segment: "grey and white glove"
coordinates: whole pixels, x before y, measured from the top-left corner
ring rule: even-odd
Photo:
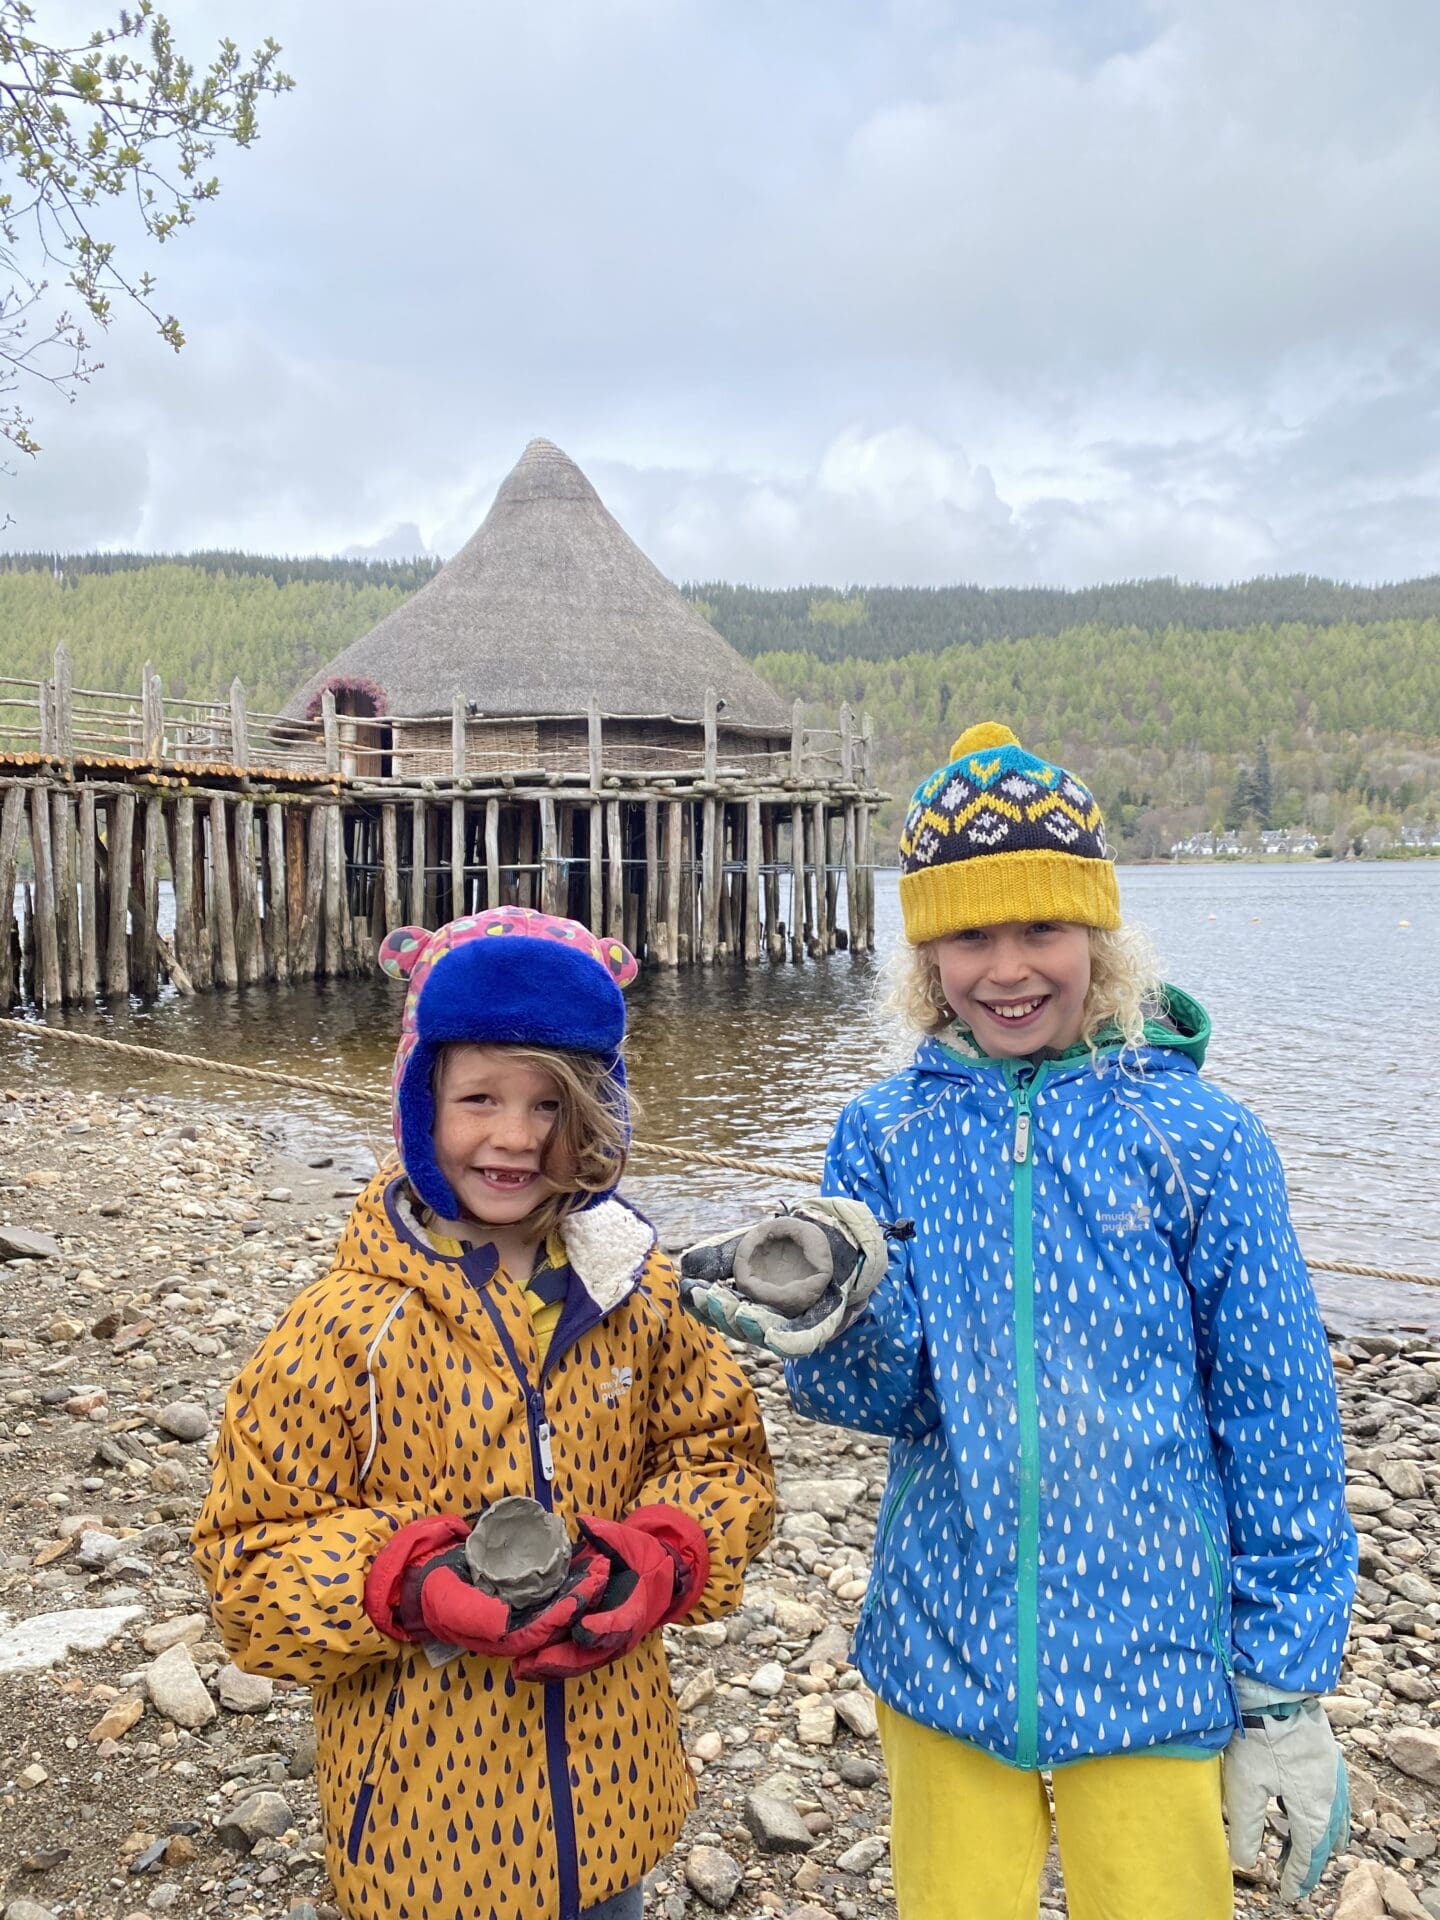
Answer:
[[[812,1353],[842,1332],[857,1317],[887,1269],[887,1238],[909,1236],[909,1223],[885,1227],[863,1202],[842,1197],[813,1200],[740,1231],[733,1230],[695,1244],[681,1256],[681,1292],[688,1310],[713,1327],[786,1358]]]
[[[1223,1792],[1232,1864],[1251,1869],[1259,1858],[1271,1796],[1281,1803],[1288,1829],[1281,1860],[1280,1895],[1294,1902],[1312,1893],[1329,1859],[1347,1847],[1350,1829],[1349,1789],[1344,1759],[1318,1697],[1271,1688],[1238,1674],[1235,1681],[1243,1720],[1222,1757]]]

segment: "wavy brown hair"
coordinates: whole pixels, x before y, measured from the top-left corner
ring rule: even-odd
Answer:
[[[1163,1010],[1163,986],[1158,960],[1147,934],[1135,925],[1112,929],[1090,928],[1091,980],[1083,1008],[1081,1038],[1097,1060],[1100,1036],[1108,1030],[1119,1030],[1125,1051],[1142,1046],[1146,1019]],[[938,1036],[953,1024],[956,1017],[945,998],[932,942],[917,945],[901,944],[890,964],[886,1004],[911,1031]]]
[[[627,1162],[635,1107],[633,1098],[615,1084],[606,1057],[579,1052],[518,1045],[495,1047],[513,1061],[543,1073],[555,1083],[561,1108],[541,1156],[541,1169],[552,1191],[522,1223],[543,1241],[570,1214],[580,1209],[588,1200],[617,1186]],[[432,1081],[433,1094],[438,1101],[446,1066],[461,1045],[442,1046],[437,1052]]]

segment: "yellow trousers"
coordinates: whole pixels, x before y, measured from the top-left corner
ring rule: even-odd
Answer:
[[[923,1726],[876,1703],[892,1798],[891,1852],[899,1920],[1037,1920],[1040,1882],[1050,1837],[1049,1803],[1041,1774],[1014,1769],[976,1748]],[[1053,1771],[1054,1814],[1070,1920],[1233,1920],[1233,1885],[1222,1818],[1220,1762],[1145,1752],[1073,1762]]]

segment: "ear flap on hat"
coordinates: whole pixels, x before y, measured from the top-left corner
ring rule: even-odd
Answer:
[[[378,962],[382,970],[392,978],[407,979],[420,958],[431,935],[424,927],[406,926],[395,929],[386,936],[379,949]]]

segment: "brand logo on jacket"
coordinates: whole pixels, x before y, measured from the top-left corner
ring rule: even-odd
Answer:
[[[1120,1236],[1143,1233],[1151,1227],[1153,1217],[1151,1208],[1145,1200],[1137,1195],[1132,1198],[1118,1195],[1112,1190],[1108,1197],[1108,1204],[1097,1209],[1096,1218],[1100,1231]]]
[[[611,1407],[618,1407],[623,1397],[630,1391],[633,1384],[633,1371],[630,1367],[615,1365],[609,1379],[602,1382],[600,1390],[602,1399]]]

